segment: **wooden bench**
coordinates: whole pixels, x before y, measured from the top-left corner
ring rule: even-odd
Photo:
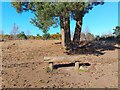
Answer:
[[[44,57],[44,62],[47,62],[49,64],[49,68],[52,72],[53,68],[53,64],[56,63],[61,63],[66,62],[75,63],[75,70],[78,70],[79,68],[80,56],[56,56],[54,57]]]

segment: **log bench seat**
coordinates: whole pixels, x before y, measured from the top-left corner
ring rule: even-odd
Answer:
[[[75,68],[74,66],[75,70],[78,70],[79,68],[80,56],[57,56],[51,57],[53,56],[49,57],[44,57],[44,62],[47,62],[49,64],[49,68],[52,72],[53,68],[53,64],[56,63],[67,63],[65,62],[70,63],[75,63]]]

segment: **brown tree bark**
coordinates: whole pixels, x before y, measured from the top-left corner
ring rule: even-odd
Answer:
[[[65,33],[63,20],[63,16],[60,16],[60,26],[61,30],[62,42],[62,46],[64,49],[65,45]]]
[[[60,16],[60,24],[62,37],[62,45],[63,47],[68,49],[68,47],[69,49],[71,45],[71,41],[70,28],[70,17],[66,17],[66,18],[62,16]]]
[[[75,47],[79,47],[80,38],[82,26],[82,17],[78,20],[76,20],[76,25],[73,39],[73,46]]]
[[[70,27],[70,17],[66,17],[68,18],[65,18],[64,24],[65,32],[65,39],[66,47],[68,50],[71,46],[71,40]]]

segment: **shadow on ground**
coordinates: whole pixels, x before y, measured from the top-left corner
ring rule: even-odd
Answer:
[[[75,65],[75,63],[69,63],[67,64],[57,64],[52,67],[55,69],[66,67],[74,67]],[[88,63],[80,63],[79,66],[90,66],[92,64]]]
[[[80,54],[87,54],[85,55],[92,54],[97,56],[101,55],[104,55],[105,54],[104,51],[109,50],[111,50],[120,49],[120,47],[114,46],[119,43],[115,41],[109,41],[105,40],[103,41],[93,41],[85,42],[87,41],[80,42],[80,44],[78,48],[73,48],[69,50],[66,52],[65,53],[69,55]]]

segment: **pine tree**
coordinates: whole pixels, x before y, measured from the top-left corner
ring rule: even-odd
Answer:
[[[81,31],[83,19],[84,15],[90,11],[95,6],[100,4],[101,6],[103,3],[103,1],[96,2],[94,2],[98,0],[91,0],[88,2],[70,2],[72,3],[66,2],[12,2],[12,6],[16,8],[17,12],[22,13],[24,11],[32,11],[34,13],[35,17],[31,19],[31,23],[32,23],[40,29],[44,30],[42,31],[44,32],[48,31],[50,26],[55,25],[53,26],[58,26],[60,24],[61,31],[62,37],[62,46],[64,46],[68,48],[71,46],[71,42],[70,27],[70,18],[73,18],[76,22],[76,26],[73,41],[74,46],[78,47],[79,45]]]

